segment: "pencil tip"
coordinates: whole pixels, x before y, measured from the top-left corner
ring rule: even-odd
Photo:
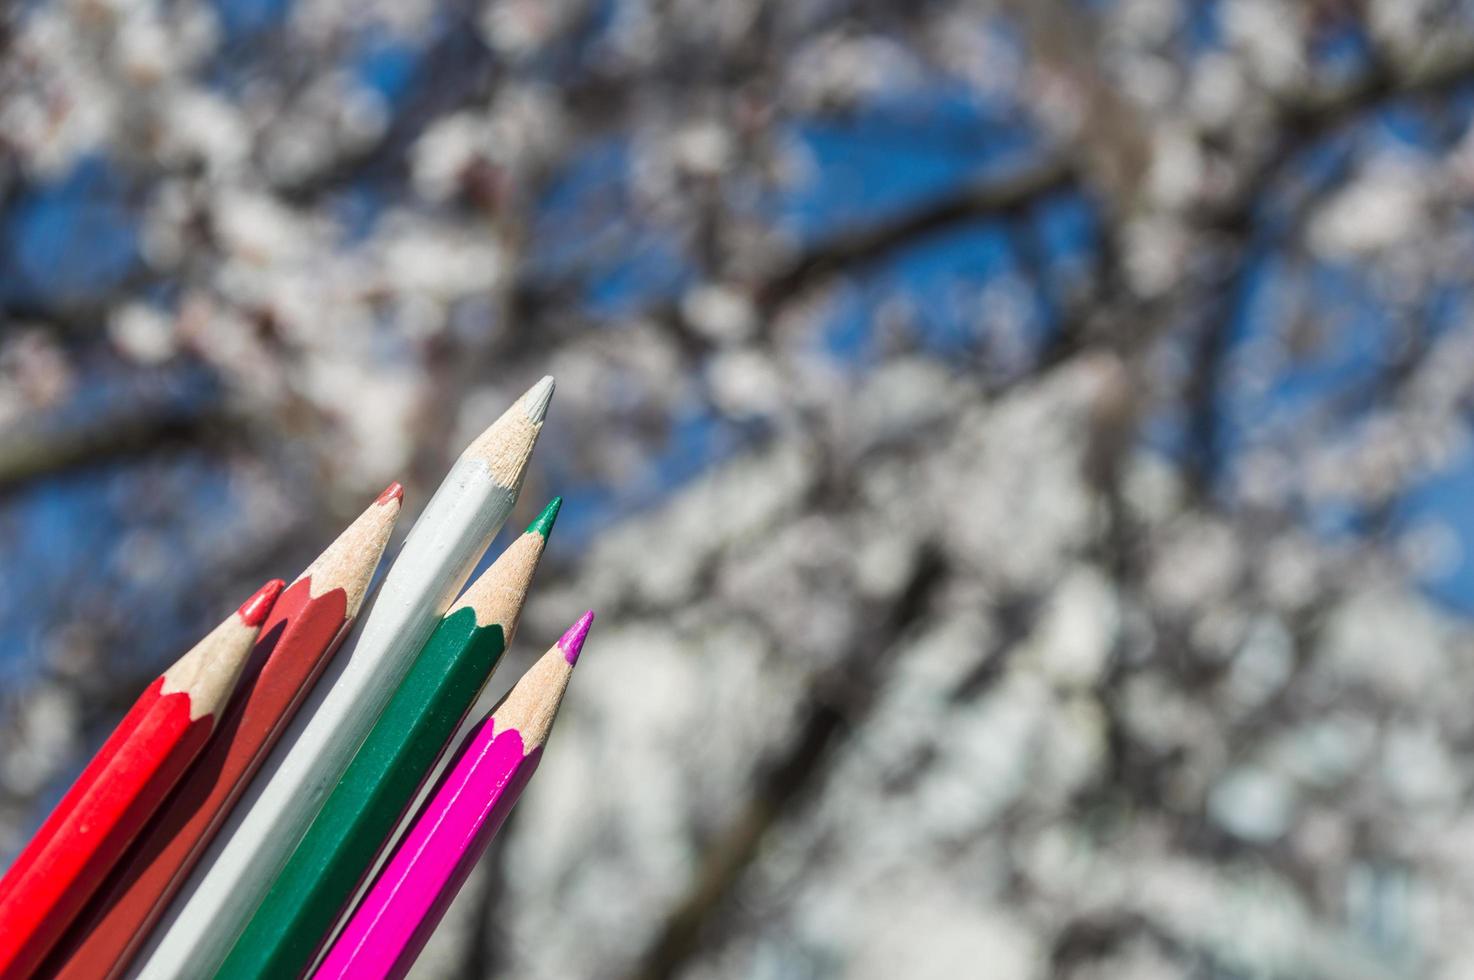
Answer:
[[[376,499],[375,504],[382,506],[394,502],[402,503],[404,491],[403,485],[398,481],[394,481],[386,487]]]
[[[594,611],[588,610],[565,633],[559,640],[557,644],[564,654],[566,660],[571,667],[576,664],[585,640],[594,618]]]
[[[264,621],[278,597],[285,587],[284,580],[274,579],[265,584],[240,607],[237,614],[245,625],[252,628],[259,627]]]
[[[528,526],[524,533],[536,533],[547,539],[553,527],[561,507],[563,498],[558,496],[550,501],[541,512]]]
[[[541,423],[546,416],[548,407],[554,392],[555,384],[552,375],[546,375],[530,389],[526,393],[523,397],[523,402],[528,418],[535,423]]]

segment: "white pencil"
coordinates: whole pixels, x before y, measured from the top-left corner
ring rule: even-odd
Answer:
[[[554,387],[552,377],[545,377],[465,450],[416,522],[365,618],[355,646],[335,659],[211,848],[182,889],[145,952],[134,975],[151,980],[193,980],[213,975],[425,642],[514,505]]]

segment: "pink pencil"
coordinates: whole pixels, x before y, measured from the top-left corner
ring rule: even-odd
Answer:
[[[594,615],[586,612],[541,659],[524,674],[495,709],[470,733],[456,757],[322,963],[313,978],[403,978],[451,902],[511,810],[534,771]]]

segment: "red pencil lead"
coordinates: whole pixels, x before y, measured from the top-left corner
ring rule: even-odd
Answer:
[[[404,491],[403,485],[398,481],[394,481],[386,487],[374,502],[379,505],[384,505],[392,501],[397,501],[402,502]]]
[[[242,622],[249,627],[259,627],[264,621],[278,597],[286,586],[282,579],[273,579],[265,584],[240,607],[237,614]]]
[[[593,610],[587,610],[565,633],[559,640],[557,644],[564,654],[566,660],[570,666],[575,665],[594,618]]]

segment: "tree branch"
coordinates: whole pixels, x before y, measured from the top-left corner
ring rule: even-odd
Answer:
[[[1078,178],[1072,165],[1063,157],[1051,155],[1034,165],[1003,178],[993,177],[960,185],[952,193],[887,220],[827,238],[769,270],[751,290],[761,315],[768,316],[792,297],[855,266],[879,259],[923,236],[981,218],[1015,216],[1049,195],[1072,187]]]
[[[697,950],[701,936],[757,853],[766,835],[805,794],[822,792],[823,767],[847,732],[862,718],[873,701],[888,651],[924,616],[936,591],[945,578],[946,566],[939,555],[929,550],[923,552],[910,581],[873,629],[862,632],[866,639],[839,669],[827,671],[810,686],[804,716],[793,739],[754,773],[755,791],[737,818],[712,842],[685,898],[674,908],[630,976],[639,980],[665,980],[676,975]]]

